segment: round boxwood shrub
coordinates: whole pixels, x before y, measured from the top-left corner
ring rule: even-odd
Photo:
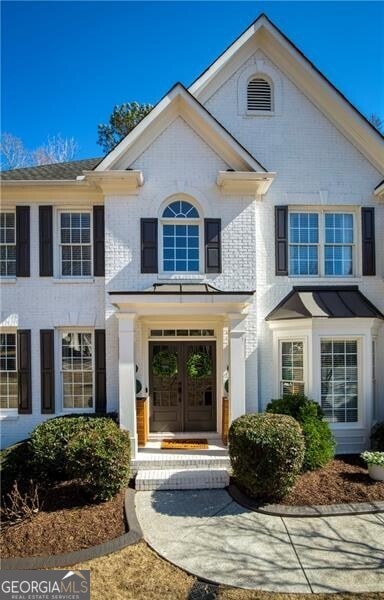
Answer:
[[[71,478],[68,468],[67,459],[67,447],[68,443],[71,438],[87,429],[97,428],[100,421],[106,420],[114,424],[114,415],[104,415],[101,417],[96,414],[90,414],[88,415],[71,415],[49,419],[36,427],[33,431],[28,444],[29,448],[31,467],[36,478],[48,480],[52,482]]]
[[[384,451],[384,422],[380,422],[382,423],[378,423],[372,428],[371,435],[371,441],[372,449],[378,451]]]
[[[317,402],[310,400],[304,395],[298,394],[293,394],[280,399],[272,400],[265,409],[269,413],[290,415],[300,423],[304,435],[305,443],[305,451],[302,469],[304,471],[315,470],[324,466],[334,457],[335,449],[335,441],[331,430],[328,423],[323,419],[323,412],[320,406]]]
[[[121,429],[112,421],[108,419],[100,419],[92,423],[88,423],[87,427],[77,433],[69,439],[66,449],[66,453],[68,464],[68,471],[73,478],[79,478],[87,486],[95,500],[105,500],[109,499],[128,483],[130,468],[130,443],[129,434]]]
[[[296,478],[300,471],[304,455],[304,438],[299,423],[290,416],[272,414],[247,414],[236,419],[232,424],[229,431],[229,452],[234,476],[237,482],[250,496],[263,500],[277,500],[283,497],[295,483]]]

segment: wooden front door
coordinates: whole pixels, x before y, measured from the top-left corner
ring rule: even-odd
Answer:
[[[197,341],[163,342],[150,342],[149,347],[150,401],[151,408],[150,421],[150,431],[154,432],[201,431],[216,431],[216,342]],[[177,362],[177,372],[168,378],[153,372],[153,361],[158,352],[170,352],[175,355]],[[187,367],[188,359],[195,353],[204,353],[208,355],[211,366],[210,374],[201,378],[190,377]]]

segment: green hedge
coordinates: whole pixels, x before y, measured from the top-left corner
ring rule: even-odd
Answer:
[[[299,424],[290,416],[270,414],[248,414],[240,417],[233,422],[229,430],[229,452],[234,476],[237,482],[250,496],[264,500],[277,500],[283,497],[294,484],[301,468],[305,449],[303,434]]]
[[[305,395],[295,394],[279,399],[273,400],[267,405],[266,412],[269,413],[290,415],[300,423],[304,435],[305,443],[305,452],[302,469],[304,471],[315,470],[324,466],[334,457],[335,449],[335,440],[328,424],[323,417],[323,411],[317,402],[310,400]]]

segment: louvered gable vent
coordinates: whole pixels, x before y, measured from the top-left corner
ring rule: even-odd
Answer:
[[[271,86],[269,82],[262,78],[254,78],[249,81],[247,89],[247,111],[272,111],[272,93]]]

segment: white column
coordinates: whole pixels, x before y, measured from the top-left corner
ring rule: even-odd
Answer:
[[[229,314],[229,380],[230,402],[230,422],[242,415],[246,413],[245,392],[245,326],[244,319],[245,315],[239,314]]]
[[[131,442],[132,457],[136,456],[138,448],[137,438],[136,415],[136,368],[134,347],[135,329],[135,313],[117,313],[119,325],[119,419],[121,428],[129,431]]]

